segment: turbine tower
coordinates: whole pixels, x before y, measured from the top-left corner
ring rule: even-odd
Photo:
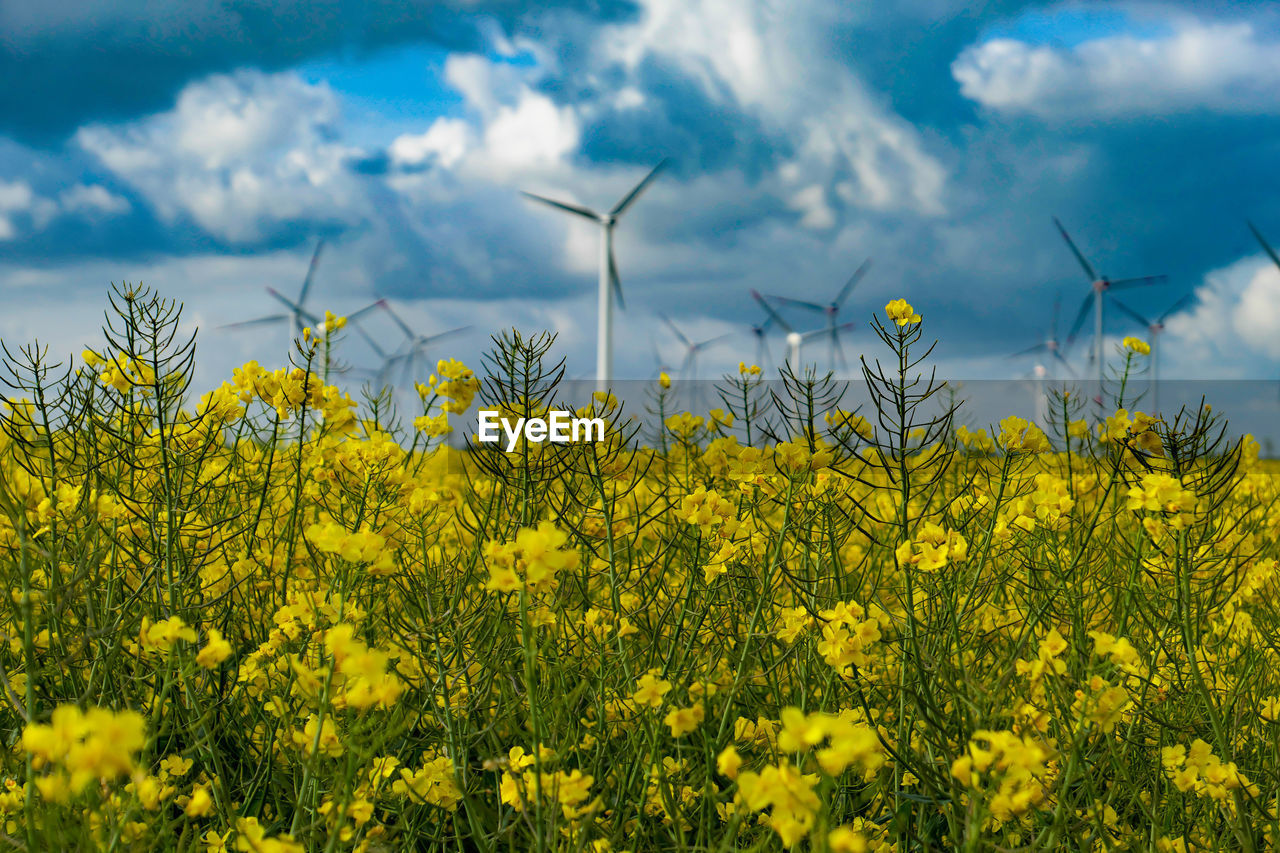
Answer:
[[[1057,217],[1052,217],[1056,227],[1088,278],[1091,290],[1081,305],[1068,336],[1068,345],[1072,342],[1080,329],[1091,305],[1095,311],[1093,357],[1096,361],[1098,373],[1098,401],[1101,405],[1102,383],[1104,370],[1102,348],[1104,297],[1110,291],[1148,285],[1166,281],[1168,276],[1160,275],[1113,280],[1098,274],[1074,243]]]
[[[822,314],[826,317],[829,354],[829,362],[834,372],[838,356],[842,368],[848,373],[848,365],[840,344],[838,332],[848,326],[839,324],[839,312],[855,287],[870,269],[871,261],[869,258],[857,269],[832,301],[825,305],[788,297],[776,296],[769,297],[781,304],[791,305]]]
[[[1144,316],[1125,305],[1117,299],[1113,300],[1119,309],[1133,319],[1147,328],[1150,339],[1152,366],[1151,386],[1153,390],[1152,406],[1154,414],[1159,415],[1158,397],[1159,393],[1159,351],[1158,340],[1165,328],[1164,324],[1168,317],[1180,310],[1192,301],[1193,295],[1189,293],[1153,321],[1149,320]]]
[[[613,230],[619,218],[636,200],[667,162],[664,158],[605,215],[579,205],[558,201],[528,192],[521,192],[526,197],[558,209],[593,221],[601,227],[600,260],[598,287],[598,324],[596,380],[597,390],[606,391],[612,378],[613,357],[612,348],[612,302],[615,294],[620,308],[626,310],[613,249]]]

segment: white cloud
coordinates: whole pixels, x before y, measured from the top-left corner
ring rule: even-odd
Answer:
[[[0,180],[0,241],[15,239],[19,233],[19,222],[27,224],[32,231],[39,231],[43,229],[59,215],[59,204],[35,192],[29,183],[21,180],[9,182]]]
[[[701,86],[708,98],[758,118],[773,133],[792,140],[798,152],[794,162],[782,166],[790,192],[803,192],[811,184],[849,183],[844,199],[851,205],[880,210],[907,210],[933,215],[945,212],[946,169],[925,147],[914,127],[879,103],[829,42],[831,14],[846,14],[820,2],[784,4],[768,0],[645,0],[639,22],[615,27],[602,38],[601,56],[633,71],[647,58],[657,57],[680,68]]]
[[[1196,289],[1196,303],[1190,308],[1167,319],[1162,351],[1170,367],[1163,375],[1193,378],[1224,377],[1257,377],[1265,359],[1280,359],[1280,270],[1264,255],[1247,257],[1207,274],[1203,284]]]
[[[525,91],[516,105],[500,107],[484,134],[484,158],[495,171],[495,177],[500,179],[529,172],[536,169],[556,166],[577,149],[580,131],[573,107],[556,107],[547,96]]]
[[[122,180],[139,192],[167,222],[186,215],[212,235],[233,242],[253,243],[299,222],[356,222],[363,213],[362,199],[344,161],[357,152],[333,140],[332,126],[338,115],[336,100],[327,87],[308,84],[291,74],[270,75],[246,71],[229,76],[217,75],[184,88],[173,109],[124,127],[97,125],[80,129],[76,141]]]
[[[129,213],[131,206],[127,199],[111,192],[101,185],[89,185],[77,183],[58,194],[58,202],[62,209],[68,212],[110,215]]]
[[[474,134],[469,124],[462,119],[439,118],[423,134],[404,134],[396,138],[388,148],[388,152],[394,164],[401,166],[419,166],[433,161],[447,169],[453,169],[474,145]]]
[[[1153,37],[1114,35],[1090,40],[1071,47],[1035,45],[1012,39],[994,39],[965,49],[953,63],[952,73],[963,95],[991,109],[1014,113],[1027,113],[1047,118],[1075,118],[1140,116],[1199,109],[1231,113],[1280,113],[1280,43],[1259,33],[1248,23],[1202,23],[1183,19],[1166,34]]]

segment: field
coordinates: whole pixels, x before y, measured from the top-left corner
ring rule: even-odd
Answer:
[[[268,371],[251,362],[207,395],[187,389],[195,350],[176,334],[178,308],[148,292],[115,291],[107,339],[69,367],[9,344],[11,395],[0,450],[0,540],[11,593],[3,621],[3,840],[16,850],[368,850],[1271,850],[1280,814],[1276,471],[1207,408],[1150,418],[1120,398],[1099,423],[1089,402],[1061,396],[1047,425],[1008,418],[989,430],[958,424],[927,371],[927,320],[897,300],[876,321],[880,347],[866,368],[876,407],[853,413],[831,405],[829,380],[799,374],[768,385],[749,365],[721,383],[724,405],[712,413],[672,412],[665,381],[652,384],[664,429],[641,435],[607,394],[591,404],[611,425],[605,442],[457,452],[441,446],[447,432],[477,405],[537,416],[553,402],[558,375],[546,337],[500,336],[482,376],[449,359],[418,386],[421,407],[393,419],[385,397],[359,403],[323,375],[338,321],[301,341],[292,368]],[[1116,359],[1122,378],[1143,364],[1137,343]]]

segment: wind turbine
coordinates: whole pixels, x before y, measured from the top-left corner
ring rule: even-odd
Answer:
[[[471,327],[465,326],[432,335],[424,335],[416,332],[387,304],[383,305],[387,313],[405,336],[406,342],[400,352],[387,356],[375,345],[375,349],[384,360],[383,366],[379,372],[380,380],[385,383],[393,372],[397,363],[402,365],[402,381],[409,379],[412,375],[414,369],[425,357],[428,348],[442,340],[468,331]]]
[[[829,360],[833,371],[836,366],[837,355],[844,370],[848,372],[848,365],[840,345],[838,331],[847,327],[838,323],[839,313],[845,302],[859,281],[865,276],[871,265],[871,260],[867,259],[857,269],[832,301],[825,305],[787,297],[777,296],[769,297],[781,304],[791,305],[820,313],[827,318],[826,334],[829,339]]]
[[[729,337],[731,334],[724,334],[699,342],[694,342],[683,333],[665,313],[659,312],[659,316],[686,348],[686,353],[680,368],[680,378],[685,379],[697,380],[697,357],[700,352]]]
[[[1068,338],[1068,345],[1072,342],[1080,329],[1091,305],[1095,308],[1093,359],[1096,359],[1098,374],[1098,401],[1101,402],[1103,373],[1104,369],[1102,353],[1103,318],[1103,304],[1105,295],[1109,291],[1148,285],[1166,281],[1167,275],[1147,276],[1117,280],[1112,280],[1098,274],[1074,243],[1057,217],[1052,217],[1055,225],[1088,278],[1091,289],[1090,294],[1085,298],[1073,323]]]
[[[290,323],[293,339],[301,338],[303,326],[309,325],[316,330],[323,324],[323,319],[307,309],[304,304],[310,291],[325,242],[322,238],[317,244],[312,256],[297,301],[289,299],[270,286],[265,288],[269,294],[288,308],[288,312],[270,315],[246,321],[224,325],[218,328],[227,329],[239,329],[278,324],[284,322]],[[346,316],[349,322],[354,321],[375,308],[386,307],[385,300],[380,299]],[[376,341],[357,324],[352,322],[357,331],[377,352],[378,348]]]
[[[1053,309],[1052,321],[1045,338],[1042,342],[1026,349],[1011,354],[1008,358],[1017,358],[1034,353],[1044,352],[1064,366],[1069,373],[1073,373],[1069,364],[1062,353],[1060,343],[1057,336],[1058,331],[1061,300],[1060,296],[1055,298]],[[1039,363],[1035,366],[1047,375],[1047,370],[1044,365]]]
[[[786,337],[788,352],[785,362],[791,365],[793,370],[801,369],[801,357],[804,344],[811,340],[821,337],[829,337],[834,333],[851,330],[857,324],[853,322],[847,322],[833,328],[829,327],[812,330],[802,333],[796,331],[771,307],[767,303],[764,297],[753,289],[751,295],[769,315],[769,319],[786,332]]]
[[[1147,328],[1150,339],[1152,366],[1151,386],[1153,390],[1152,406],[1154,413],[1158,414],[1159,374],[1159,351],[1158,340],[1165,328],[1164,324],[1168,317],[1182,309],[1193,300],[1194,294],[1188,294],[1178,301],[1155,320],[1149,320],[1143,315],[1128,307],[1117,299],[1113,300],[1117,308],[1134,320]]]
[[[612,376],[613,361],[612,346],[612,299],[616,295],[620,308],[626,310],[613,249],[613,230],[619,218],[637,199],[667,162],[664,158],[605,215],[582,206],[554,200],[528,192],[521,192],[525,197],[595,222],[601,227],[600,260],[598,291],[598,312],[597,365],[596,372],[597,390],[606,391]]]

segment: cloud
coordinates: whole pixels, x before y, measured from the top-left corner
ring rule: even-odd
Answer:
[[[837,187],[830,210],[815,214],[802,205],[801,220],[834,223],[858,210],[903,211],[937,216],[946,210],[946,168],[913,127],[875,97],[846,61],[837,55],[830,33],[843,14],[820,2],[784,4],[767,0],[745,3],[728,0],[644,0],[639,17],[606,28],[590,52],[589,70],[574,75],[599,88],[608,79],[608,91],[634,89],[642,95],[651,115],[678,114],[684,102],[710,106],[688,116],[681,135],[653,120],[637,126],[637,105],[620,106],[608,98],[589,99],[591,109],[583,108],[588,134],[619,120],[638,141],[652,138],[643,131],[661,130],[672,143],[670,151],[687,157],[683,136],[711,137],[725,130],[732,136],[719,163],[702,161],[703,169],[734,166],[761,173],[761,164],[749,158],[766,160],[765,170],[781,174],[790,199],[817,184]],[[679,86],[659,85],[676,72],[683,78]],[[742,136],[762,142],[756,147],[741,143]],[[619,152],[588,149],[595,157]]]
[[[1251,22],[1201,22],[1183,18],[1165,34],[1143,37],[1120,34],[1091,39],[1069,47],[1038,45],[1012,38],[995,38],[965,49],[952,64],[952,73],[964,96],[998,112],[1031,114],[1045,119],[1135,118],[1201,109],[1228,114],[1280,114],[1280,40],[1263,34]]]
[[[562,27],[575,17],[607,22],[627,18],[636,12],[631,0],[565,0],[527,5],[495,0],[337,0],[186,0],[178,4],[141,0],[48,0],[0,4],[0,79],[23,83],[0,87],[0,130],[41,145],[59,141],[85,123],[125,121],[166,108],[178,92],[195,80],[249,66],[276,72],[306,60],[345,51],[361,53],[404,44],[427,43],[457,51],[481,52],[523,34]]]
[[[1280,271],[1265,255],[1250,255],[1208,273],[1196,291],[1197,300],[1190,309],[1174,315],[1166,322],[1164,349],[1171,363],[1170,376],[1252,378],[1269,375],[1270,368],[1265,366],[1267,360],[1280,359]]]
[[[229,244],[258,244],[297,230],[300,225],[320,229],[354,225],[362,216],[361,197],[345,164],[357,151],[336,141],[337,101],[326,87],[307,84],[293,75],[242,71],[232,75],[217,75],[184,88],[172,110],[123,126],[89,125],[75,135],[77,146],[96,157],[106,169],[141,195],[167,224],[189,219],[210,235]]]

